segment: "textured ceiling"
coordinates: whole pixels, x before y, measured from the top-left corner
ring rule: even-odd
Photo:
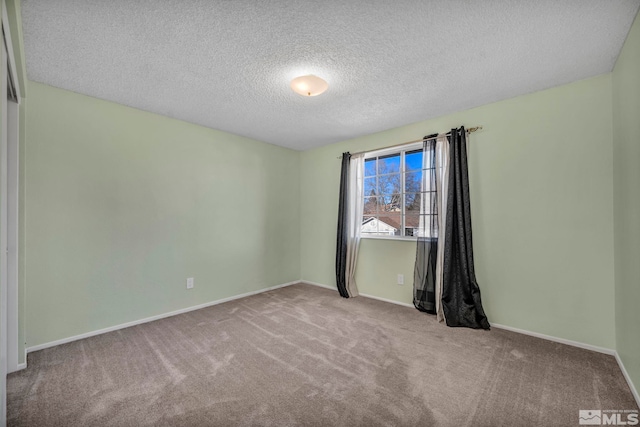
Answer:
[[[307,149],[427,119],[611,71],[640,4],[640,0],[519,0],[415,1],[219,0],[22,0],[22,12],[28,79],[294,149]],[[324,78],[331,86],[322,96],[306,98],[294,93],[288,85],[295,76],[312,73]]]

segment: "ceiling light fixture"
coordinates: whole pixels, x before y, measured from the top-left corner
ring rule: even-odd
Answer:
[[[291,88],[297,93],[304,96],[316,96],[321,94],[325,92],[328,88],[328,83],[321,78],[313,75],[304,75],[296,78],[292,80],[291,84]]]

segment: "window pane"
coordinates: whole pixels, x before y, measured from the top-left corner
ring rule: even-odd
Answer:
[[[373,235],[377,235],[378,231],[378,222],[375,216],[364,215],[362,223],[361,232],[362,236]]]
[[[379,235],[395,236],[399,236],[401,231],[401,223],[402,219],[400,213],[387,213],[385,214],[381,214],[378,218],[378,231]]]
[[[379,212],[396,212],[401,215],[401,211],[402,195],[400,194],[393,194],[391,195],[386,195],[379,197],[379,202],[378,208]]]
[[[400,171],[400,153],[384,156],[378,158],[378,174],[382,174],[395,173]]]
[[[419,232],[420,222],[420,214],[414,211],[406,213],[405,220],[405,236],[418,236]]]
[[[376,177],[374,176],[375,177],[365,178],[364,181],[364,195],[367,196],[373,196],[378,194],[376,184]]]
[[[415,172],[405,173],[405,192],[420,192],[421,190],[422,171]]]
[[[432,174],[430,158],[424,158],[422,149],[409,150],[365,160],[364,197],[364,211],[361,230],[363,236],[395,236],[414,237],[429,230],[432,206],[431,201],[436,195],[431,189],[430,179]],[[437,221],[437,215],[432,217]],[[425,205],[421,207],[423,201]]]
[[[365,197],[364,200],[364,212],[365,216],[368,215],[377,213],[377,208],[380,202],[379,201],[378,197]]]
[[[389,194],[402,193],[401,180],[401,176],[399,172],[395,174],[387,175],[382,175],[378,177],[378,194],[382,195]]]
[[[408,215],[412,213],[415,214],[420,214],[421,194],[419,193],[406,193],[405,196],[405,213]]]
[[[365,162],[365,176],[372,176],[376,175],[376,167],[377,161],[376,163],[376,158],[372,158],[370,159],[366,159]]]
[[[422,169],[422,149],[418,150],[411,151],[406,153],[405,158],[405,169],[408,171],[414,170],[418,170]]]

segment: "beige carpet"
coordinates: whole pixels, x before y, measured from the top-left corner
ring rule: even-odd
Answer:
[[[27,369],[8,376],[8,421],[10,426],[296,426],[578,426],[578,409],[637,409],[630,391],[613,357],[497,329],[487,331],[451,328],[436,323],[434,318],[412,309],[361,297],[347,300],[340,298],[337,292],[308,285],[296,285],[29,354]]]

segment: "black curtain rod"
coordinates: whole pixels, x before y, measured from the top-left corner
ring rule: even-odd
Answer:
[[[354,155],[360,154],[364,153],[374,151],[397,147],[409,144],[418,142],[422,142],[425,140],[437,139],[438,134],[434,134],[432,135],[426,136],[422,139],[410,141],[392,145],[391,146],[383,147],[377,149],[369,150],[353,153],[350,154]],[[483,126],[477,126],[466,129],[467,134],[475,132],[483,129]],[[447,132],[446,135],[449,136],[452,132]],[[337,159],[341,159],[343,157],[338,155]]]

